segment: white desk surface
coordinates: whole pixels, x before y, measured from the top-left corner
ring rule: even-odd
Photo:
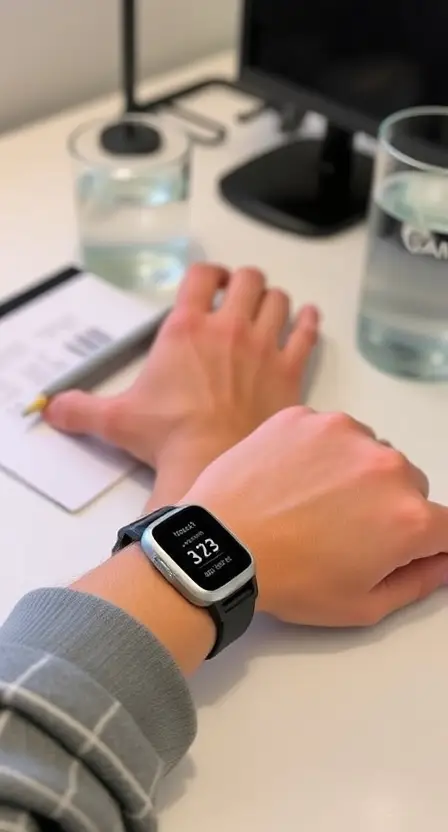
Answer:
[[[199,708],[199,736],[190,756],[169,779],[160,798],[162,830],[192,832],[198,830],[264,832],[336,832],[447,832],[448,818],[448,589],[425,604],[399,615],[374,630],[359,633],[312,631],[284,627],[259,619],[247,637],[200,672],[191,685]],[[277,140],[269,115],[249,126],[233,126],[226,146],[197,151],[192,220],[210,258],[232,264],[257,264],[265,268],[272,282],[290,291],[295,303],[314,301],[323,309],[326,340],[321,367],[309,401],[318,409],[343,409],[372,424],[380,436],[391,440],[429,473],[435,498],[448,503],[447,439],[447,386],[425,386],[386,378],[367,365],[354,350],[354,331],[358,289],[362,269],[365,234],[363,227],[328,241],[308,241],[271,230],[237,214],[220,200],[215,187],[219,173]],[[64,144],[71,129],[90,117],[117,112],[119,100],[113,97],[4,137],[0,141],[0,295],[4,295],[73,260],[76,247],[71,171]],[[0,475],[2,533],[0,615],[4,617],[21,594],[39,585],[66,582],[107,556],[117,525],[136,515],[146,495],[147,482],[143,474],[121,485],[80,516],[70,516],[4,475]],[[248,100],[216,89],[196,99],[195,109],[229,122]],[[231,71],[231,57],[222,56],[148,85],[146,92],[209,75]]]

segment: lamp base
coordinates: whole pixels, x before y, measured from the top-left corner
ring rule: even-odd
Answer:
[[[163,142],[161,135],[157,130],[147,125],[126,121],[114,123],[103,130],[101,137],[101,142],[103,149],[113,155],[146,155],[154,153],[159,150]]]

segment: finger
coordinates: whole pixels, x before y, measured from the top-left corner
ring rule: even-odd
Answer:
[[[448,554],[448,508],[443,505],[430,501],[428,503],[428,518],[427,529],[424,530],[425,538],[427,542],[426,550],[429,554],[442,552]]]
[[[438,588],[448,583],[448,555],[440,554],[429,558],[417,560],[395,571],[378,585],[371,593],[369,601],[372,606],[372,620],[380,620],[390,614],[408,605],[423,599],[430,595]]]
[[[309,358],[312,351],[318,340],[319,322],[319,313],[316,307],[311,305],[307,305],[300,310],[296,318],[290,334],[284,348],[284,355],[286,362],[295,367],[299,370],[303,368]]]
[[[45,420],[56,429],[70,434],[81,435],[94,435],[106,441],[120,445],[126,430],[125,422],[121,405],[122,401],[121,397],[103,397],[79,391],[70,391],[56,396],[50,403],[44,413]]]
[[[210,264],[195,264],[188,271],[180,286],[177,297],[176,303],[176,307],[186,307],[203,312],[209,312],[213,307],[214,300],[217,292],[227,284],[230,278],[230,272],[222,266]]]
[[[420,468],[408,461],[409,468],[410,474],[413,480],[414,484],[416,488],[425,499],[427,499],[430,491],[430,484],[427,476]],[[446,546],[448,552],[448,538],[447,536]]]
[[[224,297],[221,309],[223,314],[232,316],[247,317],[251,319],[255,319],[265,292],[266,284],[265,277],[258,269],[247,267],[236,270],[232,275],[226,291]]]
[[[272,289],[267,292],[262,299],[256,321],[256,327],[261,336],[270,339],[279,345],[282,335],[285,331],[288,322],[290,309],[290,302],[288,296],[283,291],[276,289]]]

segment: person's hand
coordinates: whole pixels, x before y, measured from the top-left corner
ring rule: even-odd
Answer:
[[[377,442],[369,429],[343,414],[317,414],[305,408],[295,407],[278,414],[237,446],[212,463],[200,476],[182,502],[202,505],[217,515],[252,551],[256,561],[259,586],[259,609],[288,622],[330,626],[353,626],[373,624],[392,612],[429,594],[448,580],[448,554],[438,554],[448,551],[448,509],[427,501],[428,483],[426,477],[394,449]]]
[[[274,413],[299,401],[300,387],[308,359],[317,338],[318,316],[315,307],[302,308],[285,343],[279,343],[290,312],[288,297],[280,290],[267,290],[264,276],[256,269],[242,268],[230,275],[224,268],[208,265],[197,265],[191,269],[181,287],[175,309],[162,327],[139,377],[129,389],[119,395],[107,398],[75,391],[62,394],[54,399],[45,412],[46,420],[59,430],[80,434],[93,434],[122,448],[143,462],[158,467],[170,447],[180,463],[180,448],[201,446],[199,470],[222,452],[246,436]],[[219,310],[212,308],[219,289],[224,291]]]

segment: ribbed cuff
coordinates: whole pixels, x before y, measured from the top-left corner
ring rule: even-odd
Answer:
[[[26,595],[16,606],[0,631],[0,642],[21,644],[54,655],[75,665],[104,688],[127,709],[169,769],[176,764],[186,753],[196,734],[196,715],[185,679],[169,654],[153,635],[140,624],[114,605],[90,595],[67,589],[41,589]]]

